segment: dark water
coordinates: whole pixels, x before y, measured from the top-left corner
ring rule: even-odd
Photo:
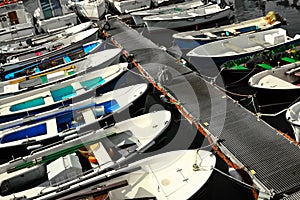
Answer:
[[[300,4],[300,3],[291,0],[289,1],[271,1],[263,2],[255,0],[237,0],[233,2],[235,9],[235,17],[232,21],[242,21],[262,16],[269,11],[276,11],[287,20],[287,25],[281,26],[287,29],[289,35],[292,36],[300,32],[300,20],[299,16],[300,8],[294,5]],[[219,173],[215,173],[212,178],[207,184],[207,189],[201,194],[201,199],[206,200],[231,199],[232,200],[246,200],[254,199],[251,191],[240,184],[227,178],[223,175]],[[180,138],[183,142],[187,136],[195,137],[193,142],[188,148],[197,148],[204,144],[203,139],[194,127],[190,126],[188,122],[182,120],[180,128],[175,124],[168,130],[168,134],[173,135],[176,131],[176,139]],[[164,32],[159,32],[155,34],[147,33],[145,30],[145,34],[156,43],[168,47],[171,51],[172,39],[170,35],[176,31]],[[292,136],[290,127],[286,122],[283,115],[278,115],[280,116],[264,118],[270,124],[280,130],[288,133]],[[242,88],[231,88],[230,90],[238,93],[247,94],[252,93],[251,89],[246,86]],[[30,12],[32,13],[36,5],[36,0],[25,0],[24,2]],[[228,170],[226,164],[218,157],[218,167],[224,171]],[[169,146],[169,150],[181,149],[185,148],[187,144],[181,143],[182,146]],[[241,101],[242,104],[253,111],[253,107],[249,106],[247,101]],[[148,98],[155,103],[160,101],[157,96]],[[161,147],[167,145],[171,137],[160,143]],[[134,75],[130,74],[124,77],[131,80],[135,79]],[[183,55],[184,51],[177,52],[179,51],[173,49],[175,53],[178,53],[178,57]],[[221,21],[217,23],[220,25],[228,22]],[[235,99],[239,100],[238,96],[231,96]],[[210,26],[214,26],[217,24],[211,24]],[[165,33],[167,36],[162,37]]]

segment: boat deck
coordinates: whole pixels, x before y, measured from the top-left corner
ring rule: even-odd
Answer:
[[[206,82],[195,72],[177,62],[174,58],[160,48],[142,35],[116,19],[109,20],[110,30],[105,32],[113,43],[123,48],[125,52],[134,55],[134,61],[141,72],[143,72],[150,82],[157,84],[159,88],[173,99],[175,99],[178,108],[188,119],[192,120],[198,129],[203,129],[209,135],[213,142],[227,157],[241,168],[245,169],[253,179],[255,185],[259,187],[261,192],[260,196],[266,195],[267,198],[278,199],[283,198],[285,194],[295,193],[300,190],[300,150],[298,146],[289,140],[276,130],[234,101],[214,86]],[[163,66],[166,66],[172,77],[171,81],[158,83],[160,72]]]

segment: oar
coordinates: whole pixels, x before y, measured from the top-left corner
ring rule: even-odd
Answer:
[[[111,174],[101,176],[101,174],[97,174],[93,177],[87,175],[88,179],[84,176],[79,178],[75,181],[71,181],[66,183],[63,183],[56,187],[43,193],[41,192],[35,196],[27,198],[27,200],[31,200],[39,198],[40,199],[55,199],[62,198],[84,189],[94,186],[98,184],[104,183],[108,181],[137,171],[142,169],[142,167],[138,166],[136,167],[134,166],[132,167],[120,169],[115,172],[109,173]]]
[[[26,77],[19,79],[10,81],[9,84],[15,84],[26,81],[26,80],[30,80],[36,78],[37,78],[50,74],[61,71],[66,71],[71,69],[75,69],[77,67],[73,65],[71,66],[70,66],[63,68],[55,70],[48,72],[35,75],[29,76],[30,77]]]
[[[32,167],[41,164],[49,162],[55,160],[59,158],[75,152],[82,147],[89,145],[94,144],[105,138],[113,135],[118,133],[113,132],[112,133],[108,133],[103,135],[97,139],[88,141],[88,142],[77,144],[73,146],[58,151],[50,154],[48,155],[42,156],[38,158],[36,158],[30,161],[25,162],[7,170],[7,173],[10,173],[19,170],[29,167]]]

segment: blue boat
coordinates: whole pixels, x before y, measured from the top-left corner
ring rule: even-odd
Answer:
[[[59,83],[60,84],[51,85],[40,88],[6,98],[0,99],[0,123],[2,123],[20,118],[27,116],[32,115],[59,107],[68,105],[74,102],[79,101],[95,96],[95,91],[108,87],[116,82],[118,78],[127,70],[128,63],[121,63],[107,67],[79,76],[74,79],[70,79]]]
[[[91,161],[91,157],[95,157],[95,164],[92,164],[93,170],[86,174],[79,173],[80,178],[86,179],[86,175],[92,179],[91,175],[95,176],[103,173],[111,167],[117,165],[123,161],[129,160],[134,156],[147,150],[156,142],[170,124],[171,116],[171,111],[161,110],[154,112],[148,113],[116,123],[112,126],[105,128],[99,128],[99,130],[87,132],[71,139],[63,141],[59,143],[39,149],[27,156],[1,165],[0,174],[1,181],[0,184],[0,195],[8,197],[7,195],[24,190],[20,185],[26,186],[26,180],[33,180],[27,175],[37,176],[37,182],[42,172],[32,172],[34,168],[38,167],[42,165],[46,165],[48,173],[48,180],[52,183],[62,184],[61,179],[55,180],[57,174],[65,171],[65,164],[71,155],[76,157],[73,153],[76,151],[87,154],[84,157]],[[63,182],[69,184],[75,183],[70,178],[74,179],[72,172]],[[30,195],[25,195],[29,197],[35,196],[35,192],[29,191]],[[44,191],[50,191],[52,187],[48,188],[47,185]],[[73,162],[67,167],[72,167],[72,164],[77,161],[73,159]],[[77,158],[78,167],[81,166]],[[35,183],[31,187],[39,185]],[[81,149],[86,149],[85,152]],[[15,188],[18,188],[17,192]]]
[[[129,86],[105,93],[100,96],[75,103],[68,106],[59,108],[38,114],[34,116],[7,122],[0,125],[0,148],[22,146],[28,148],[37,144],[41,144],[43,140],[58,137],[58,140],[70,135],[78,133],[79,129],[83,129],[84,126],[88,126],[105,120],[117,112],[121,112],[130,106],[139,98],[144,94],[147,89],[147,84],[139,84],[137,85]],[[97,128],[101,128],[99,124]]]

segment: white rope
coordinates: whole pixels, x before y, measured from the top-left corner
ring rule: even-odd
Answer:
[[[214,84],[215,82],[215,81],[221,74],[221,72],[226,68],[225,67],[221,68],[221,69],[216,76],[213,77],[204,75],[204,74],[199,73],[199,75],[205,78],[211,80]]]
[[[265,116],[274,117],[279,115],[284,112],[288,110],[287,108],[285,109],[284,109],[276,113],[270,114],[257,113],[261,116]]]
[[[270,195],[270,194],[264,191],[261,191],[260,188],[258,188],[249,184],[246,183],[234,177],[229,175],[218,169],[214,167],[213,168],[214,170],[227,177],[234,181],[235,181],[246,187],[246,188],[258,190],[260,194],[261,193],[264,193],[268,195]]]
[[[137,72],[132,71],[132,69],[128,69],[127,71],[132,73],[145,79],[147,78],[143,75]]]

